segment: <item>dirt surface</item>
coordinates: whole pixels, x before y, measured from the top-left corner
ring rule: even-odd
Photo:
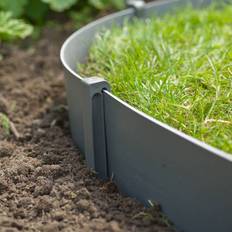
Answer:
[[[167,220],[160,212],[158,206],[150,209],[144,209],[142,205],[134,200],[121,196],[113,183],[100,181],[95,175],[86,168],[83,158],[73,144],[70,136],[69,129],[62,68],[59,59],[59,50],[62,43],[71,31],[68,27],[66,29],[50,28],[45,29],[40,39],[31,46],[27,45],[30,41],[25,42],[19,46],[0,46],[0,52],[4,58],[0,61],[0,114],[1,118],[0,135],[0,231],[10,232],[21,231],[43,231],[47,232],[64,231],[156,231],[169,232],[174,231],[167,227]],[[3,121],[3,114],[9,118],[9,124],[5,117]]]

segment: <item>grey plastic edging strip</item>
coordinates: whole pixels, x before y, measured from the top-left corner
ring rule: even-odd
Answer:
[[[61,59],[65,68],[67,96],[69,108],[69,113],[72,135],[75,142],[86,157],[87,165],[94,170],[103,178],[114,176],[114,180],[123,192],[147,204],[148,200],[157,200],[163,205],[163,209],[179,229],[183,229],[187,232],[232,232],[232,221],[230,215],[232,208],[232,203],[231,199],[232,189],[231,181],[232,177],[232,156],[222,151],[212,147],[146,115],[127,104],[110,93],[109,84],[104,79],[96,77],[90,78],[82,78],[76,71],[76,64],[84,62],[88,54],[88,50],[96,34],[104,28],[109,28],[115,24],[122,25],[125,19],[129,20],[136,16],[147,18],[154,14],[159,15],[189,2],[188,0],[165,0],[145,4],[140,12],[135,7],[107,16],[88,25],[76,32],[67,39],[61,50]],[[210,3],[210,0],[191,0],[194,6],[199,7]]]

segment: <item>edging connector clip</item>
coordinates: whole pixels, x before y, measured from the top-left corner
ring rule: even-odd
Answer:
[[[145,1],[143,0],[127,0],[126,3],[127,6],[129,7],[133,7],[135,10],[135,14],[137,17],[141,17],[143,13],[145,4]]]

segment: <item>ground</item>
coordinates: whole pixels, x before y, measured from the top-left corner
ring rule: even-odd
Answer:
[[[101,181],[91,172],[87,168],[84,161],[77,148],[73,145],[70,134],[67,113],[67,108],[64,85],[63,71],[59,59],[59,50],[63,41],[72,31],[68,25],[62,28],[51,27],[44,30],[40,39],[32,43],[28,40],[19,45],[1,45],[0,50],[3,58],[0,62],[0,113],[8,116],[10,120],[10,127],[9,134],[6,127],[0,126],[0,231],[10,232],[21,231],[43,231],[47,232],[64,231],[150,231],[170,232],[174,230],[167,225],[167,220],[160,212],[158,206],[151,209],[145,209],[141,204],[134,200],[121,195],[113,183]]]

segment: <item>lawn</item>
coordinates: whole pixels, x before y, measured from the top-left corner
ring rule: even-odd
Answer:
[[[190,6],[172,12],[161,17],[154,17],[145,21],[136,19],[131,22],[125,22],[123,27],[114,26],[111,30],[105,30],[98,34],[91,48],[87,64],[77,65],[84,76],[98,75],[107,79],[111,85],[113,93],[117,96],[143,112],[202,141],[232,154],[232,34],[232,5],[218,6],[214,4],[204,9],[194,9]]]

